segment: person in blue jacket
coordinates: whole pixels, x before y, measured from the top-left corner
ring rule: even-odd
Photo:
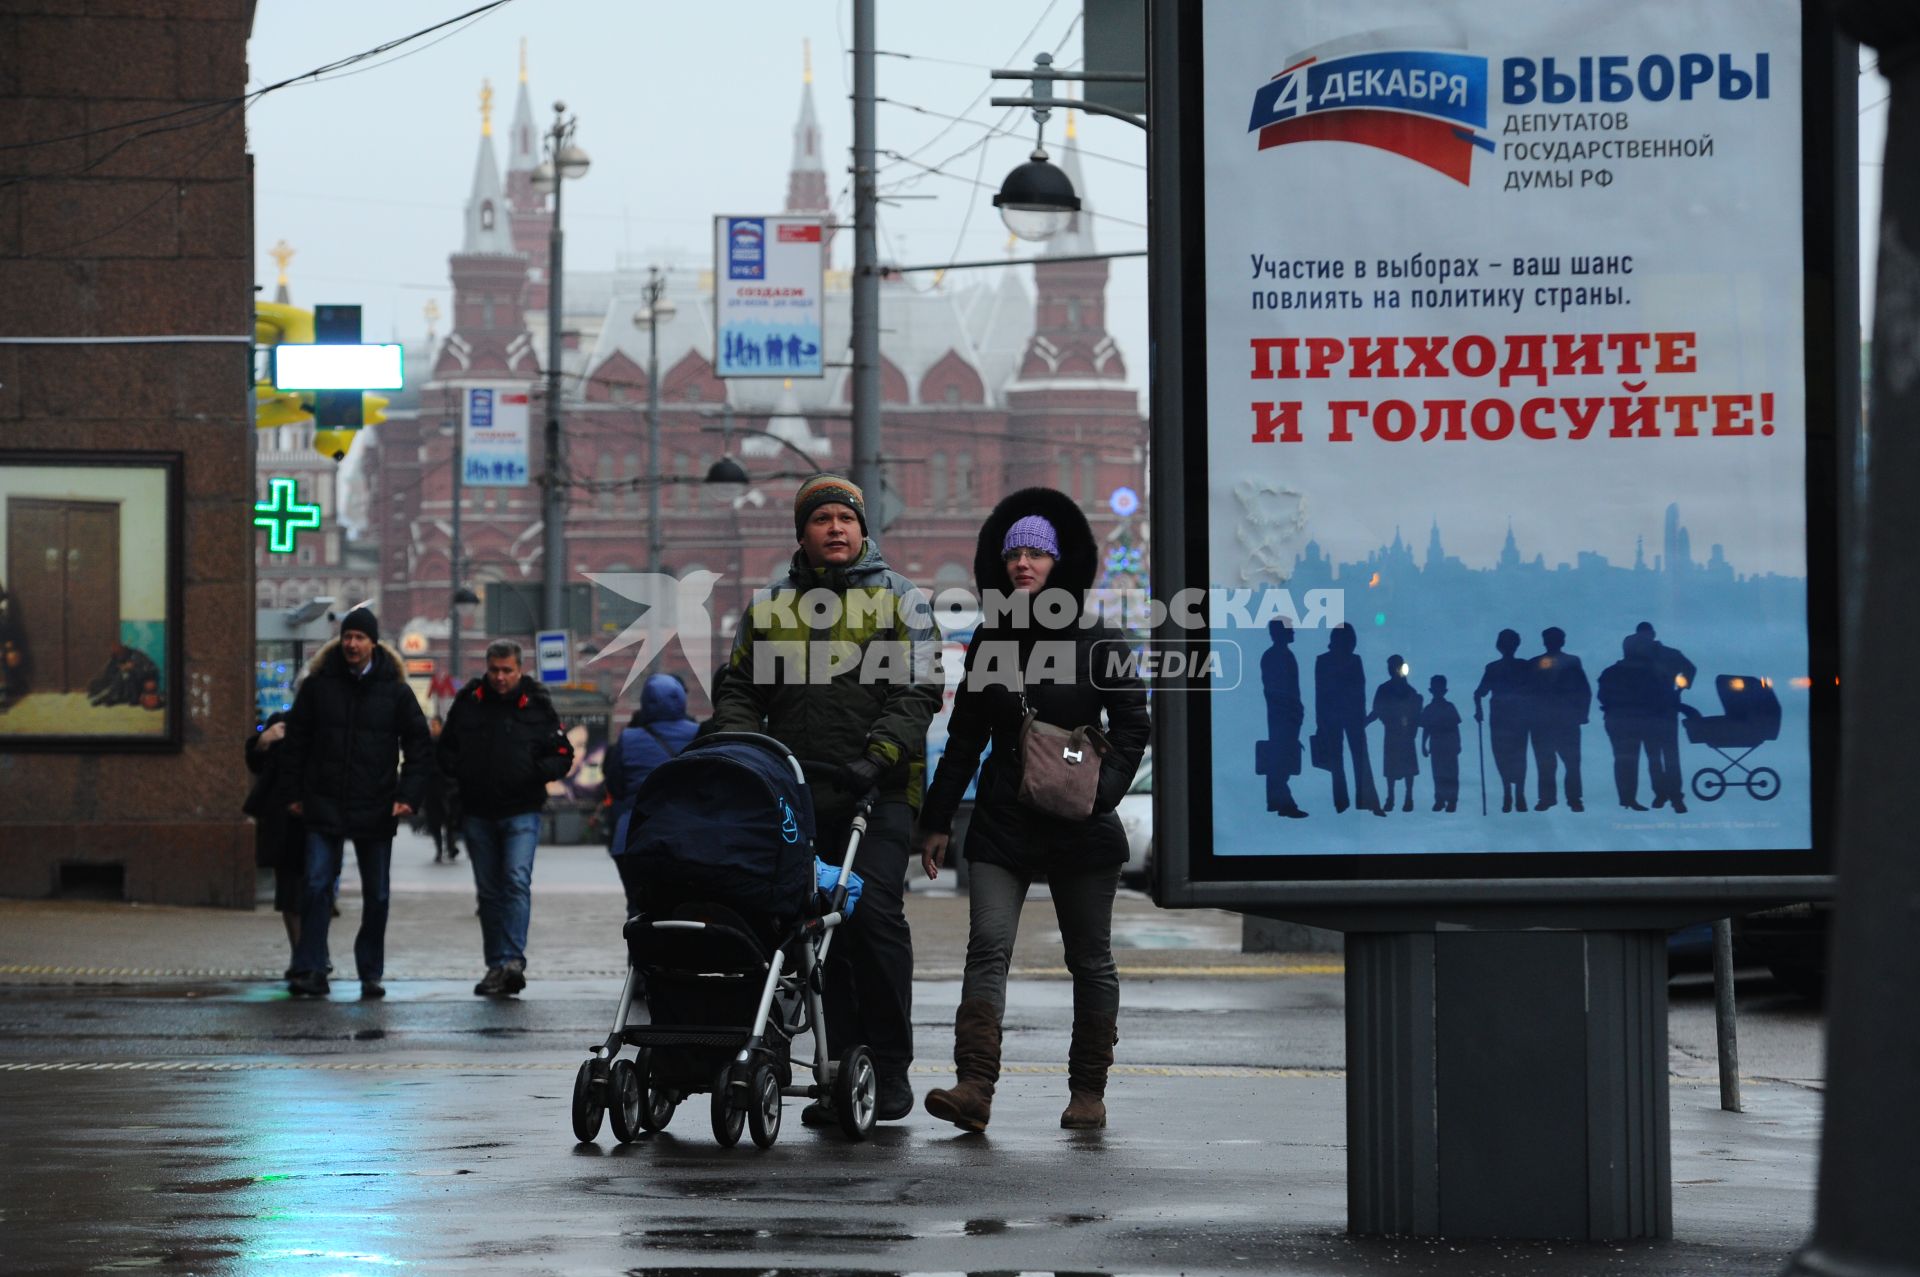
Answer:
[[[640,706],[613,747],[608,750],[603,765],[603,777],[615,827],[609,849],[620,872],[629,916],[641,912],[639,883],[626,852],[631,814],[639,787],[659,764],[679,754],[693,739],[699,725],[686,713],[686,690],[679,678],[664,673],[650,676],[643,686]]]

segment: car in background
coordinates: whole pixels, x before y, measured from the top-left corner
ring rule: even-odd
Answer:
[[[1148,882],[1151,870],[1153,847],[1153,750],[1149,746],[1144,753],[1132,784],[1115,809],[1126,833],[1128,845],[1128,858],[1122,870],[1122,880],[1126,885],[1144,888]]]

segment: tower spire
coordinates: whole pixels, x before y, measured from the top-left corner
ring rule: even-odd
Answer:
[[[794,130],[794,141],[785,211],[789,213],[826,213],[829,208],[826,173],[822,155],[820,130],[813,100],[810,41],[803,41],[803,88],[798,118]]]
[[[465,212],[465,229],[462,252],[469,254],[510,254],[515,251],[491,134],[490,118],[492,91],[490,82],[483,80],[481,95],[482,130],[471,189]]]
[[[296,255],[296,251],[282,238],[269,250],[269,254],[277,264],[276,289],[274,299],[277,303],[290,303],[289,283],[287,267],[291,259]]]

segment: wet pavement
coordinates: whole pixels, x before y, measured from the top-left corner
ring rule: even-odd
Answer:
[[[1137,896],[1121,901],[1124,1014],[1106,1132],[1060,1131],[1071,1002],[1045,906],[1029,908],[1008,1019],[1007,1069],[987,1135],[964,1135],[919,1113],[861,1146],[800,1126],[796,1099],[773,1149],[715,1147],[703,1096],[683,1105],[666,1132],[627,1146],[575,1143],[567,1127],[573,1068],[612,1019],[618,903],[593,876],[606,862],[541,854],[567,867],[537,879],[533,982],[521,1000],[476,1000],[471,905],[447,873],[398,895],[385,1002],[359,1002],[349,980],[326,1002],[290,1001],[275,981],[206,973],[267,969],[281,961],[273,915],[0,901],[0,1272],[13,1273],[803,1273],[1759,1273],[1776,1271],[1810,1226],[1821,1078],[1818,1011],[1755,982],[1742,999],[1748,1114],[1720,1113],[1713,1071],[1711,1002],[1697,982],[1676,988],[1672,1018],[1674,1241],[1617,1245],[1349,1239],[1345,1234],[1342,979],[1337,955],[1238,955],[1237,921],[1223,914],[1162,914]],[[916,1091],[945,1079],[965,898],[916,891],[909,903],[918,943]]]

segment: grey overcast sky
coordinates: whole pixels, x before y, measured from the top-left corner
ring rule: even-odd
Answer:
[[[618,259],[695,261],[708,257],[713,214],[778,212],[783,203],[802,86],[803,41],[811,40],[815,97],[830,187],[844,212],[851,125],[848,0],[692,5],[643,0],[516,0],[443,38],[429,37],[363,73],[271,94],[250,110],[250,139],[256,162],[256,278],[271,287],[275,266],[267,251],[282,237],[298,252],[289,270],[295,301],[361,302],[369,339],[422,335],[427,300],[450,312],[446,257],[457,248],[480,135],[480,81],[492,80],[496,150],[504,168],[521,36],[526,36],[535,124],[546,127],[557,97],[580,119],[577,139],[593,160],[589,175],[566,187],[566,266],[610,270]],[[989,200],[1007,172],[1025,159],[1034,138],[1028,113],[990,108],[987,98],[1026,90],[988,80],[989,68],[1029,65],[1036,50],[1057,51],[1062,66],[1081,60],[1080,0],[974,0],[962,7],[893,1],[878,6],[878,145],[945,171],[944,176],[882,157],[882,191],[921,197],[882,207],[882,258],[901,264],[1004,257],[1008,236]],[[261,0],[249,53],[254,86],[272,82],[462,12],[478,1]],[[1145,248],[1145,134],[1122,122],[1080,118],[1083,169],[1102,249]],[[1146,383],[1146,282],[1142,261],[1117,261],[1110,289],[1115,330],[1139,387]],[[836,265],[847,266],[852,237],[839,236]],[[1047,134],[1056,151],[1064,123],[1056,113]],[[986,284],[998,271],[967,272]]]
[[[256,278],[271,287],[275,268],[267,250],[284,237],[298,252],[289,272],[296,301],[361,302],[369,339],[422,336],[426,302],[450,312],[446,256],[457,247],[480,134],[479,91],[483,77],[494,85],[495,146],[503,164],[516,87],[519,39],[526,36],[535,122],[544,128],[559,97],[580,120],[577,139],[593,158],[590,174],[566,189],[567,264],[574,269],[611,269],[619,259],[695,262],[707,256],[712,215],[778,211],[782,204],[802,81],[802,42],[812,41],[815,98],[832,190],[843,201],[851,131],[848,0],[752,0],[728,6],[670,4],[655,0],[517,0],[465,25],[418,42],[334,80],[278,91],[251,107],[250,138],[256,161]],[[1027,66],[1036,50],[1057,51],[1062,66],[1081,59],[1080,0],[973,0],[965,6],[882,0],[878,16],[878,144],[943,172],[882,158],[882,190],[919,197],[882,208],[882,257],[899,264],[1002,257],[1008,244],[990,194],[1032,146],[1027,113],[988,107],[989,96],[1025,90],[988,81],[988,68]],[[470,9],[462,0],[260,0],[249,53],[254,86],[274,82]],[[1145,247],[1145,134],[1121,122],[1083,116],[1078,123],[1085,181],[1102,249]],[[1870,307],[1872,259],[1888,89],[1864,54],[1860,90],[1863,298]],[[1116,261],[1110,286],[1110,323],[1139,387],[1145,387],[1147,311],[1144,263]],[[1057,114],[1047,133],[1056,150],[1062,127]],[[851,239],[842,235],[836,250],[844,267]]]

